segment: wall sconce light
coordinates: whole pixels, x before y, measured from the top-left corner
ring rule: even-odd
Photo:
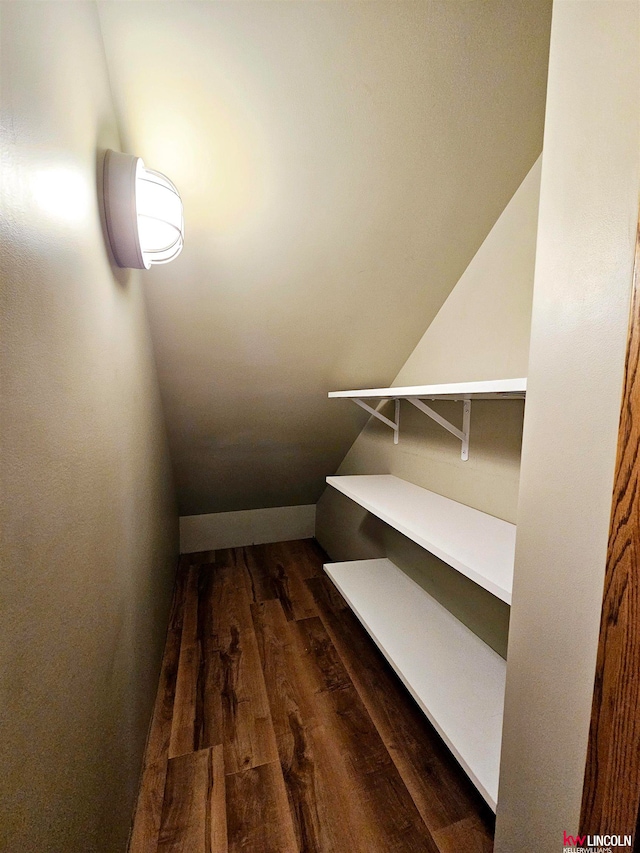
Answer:
[[[179,194],[172,182],[161,173],[147,169],[141,159],[132,155],[107,150],[104,161],[103,183],[105,214],[109,240],[116,262],[122,268],[149,269],[152,264],[168,263],[179,255],[183,247],[184,229],[183,205]]]

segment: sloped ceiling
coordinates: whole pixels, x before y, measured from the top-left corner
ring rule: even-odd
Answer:
[[[179,260],[144,274],[146,296],[182,515],[316,502],[326,475],[335,471],[366,418],[352,403],[326,400],[328,389],[388,385],[415,346],[541,150],[551,6],[547,0],[438,0],[418,2],[110,2],[99,3],[107,59],[126,149],[172,178],[181,191],[185,206],[186,244]]]

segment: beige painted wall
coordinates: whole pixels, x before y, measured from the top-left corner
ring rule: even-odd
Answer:
[[[304,0],[277,3],[159,2],[99,2],[115,95],[130,149],[173,178],[184,196],[186,223],[185,251],[175,263],[151,270],[148,303],[182,515],[315,503],[366,420],[358,408],[326,399],[331,388],[388,385],[412,351],[541,150],[551,0],[452,0],[309,3]],[[157,109],[167,99],[171,109]]]
[[[277,507],[222,513],[180,517],[180,554],[229,548],[242,547],[249,545],[297,540],[311,538],[315,535],[315,524],[316,504],[287,507]]]
[[[515,574],[509,648],[504,735],[495,853],[553,853],[561,848],[563,831],[575,835],[578,824],[593,684],[609,520],[640,183],[640,5],[636,2],[556,0],[554,5],[540,205],[527,406],[523,447]]]
[[[8,853],[100,853],[124,851],[156,683],[177,551],[177,518],[157,384],[139,276],[114,271],[105,250],[96,192],[100,166],[98,149],[119,146],[95,4],[3,2],[1,54],[2,168],[0,188],[1,310],[0,359],[2,386],[1,430],[2,554],[0,586],[0,709],[0,848]]]
[[[540,156],[495,224],[464,273],[392,384],[398,386],[445,382],[527,377],[527,373],[541,165]]]
[[[392,385],[526,376],[535,253],[540,170],[538,159],[498,220]],[[337,474],[390,473],[514,523],[516,517],[523,407],[519,401],[479,401],[473,403],[470,460],[460,460],[460,443],[420,412],[402,403],[399,445],[394,447],[390,430],[372,418],[351,447]],[[500,653],[506,654],[509,607],[374,518],[333,489],[327,488],[318,503],[316,536],[333,559],[360,559],[386,555],[409,573]],[[461,427],[461,405],[456,403],[433,404],[447,418]],[[348,401],[332,400],[334,406],[354,405]]]

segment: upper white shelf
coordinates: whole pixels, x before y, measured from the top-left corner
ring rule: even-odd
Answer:
[[[511,603],[515,548],[516,526],[391,475],[328,476],[326,482],[479,585],[507,603]]]
[[[395,445],[399,440],[400,400],[405,400],[421,411],[461,441],[461,460],[466,461],[469,455],[471,404],[472,399],[488,400],[503,399],[525,399],[527,379],[514,379],[399,387],[328,392],[329,398],[345,398],[350,399],[378,420],[393,429]],[[463,402],[463,422],[461,430],[426,404],[423,400],[450,400]],[[391,419],[365,401],[365,399],[395,399],[395,421]]]
[[[459,400],[464,399],[521,399],[526,396],[527,378],[509,379],[430,385],[397,387],[328,392],[328,398],[372,398],[389,399],[400,398],[404,399],[413,397],[427,399]]]

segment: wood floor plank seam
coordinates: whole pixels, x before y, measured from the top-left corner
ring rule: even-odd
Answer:
[[[180,755],[168,760],[167,776],[161,826],[157,849],[158,853],[227,853],[226,790],[222,746]]]

